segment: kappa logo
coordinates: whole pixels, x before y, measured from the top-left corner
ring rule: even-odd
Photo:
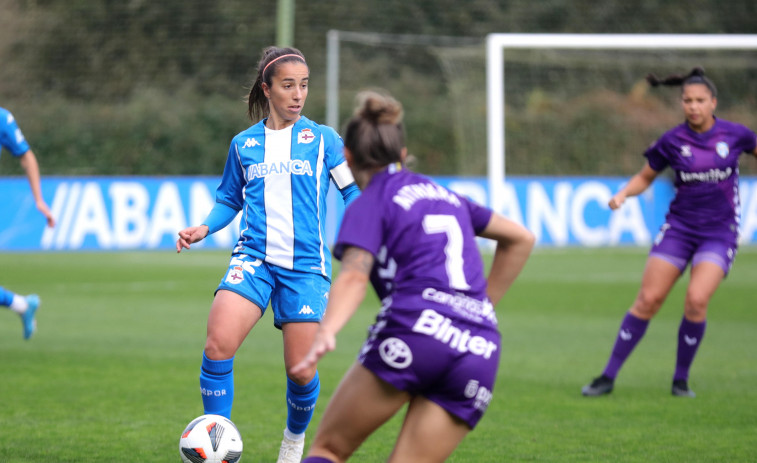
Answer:
[[[315,136],[309,128],[305,128],[300,131],[297,136],[298,140],[298,144],[302,143],[307,144],[311,143],[315,138]]]
[[[243,146],[245,148],[250,148],[262,145],[254,138],[247,138]]]
[[[692,346],[696,345],[698,341],[699,340],[695,337],[689,337],[688,335],[684,335],[684,341],[685,341],[687,345]]]
[[[632,339],[632,334],[629,330],[625,329],[622,329],[619,334],[621,339],[625,341],[628,341]]]
[[[681,156],[686,157],[691,157],[692,155],[691,147],[688,145],[685,145],[681,146]]]
[[[303,305],[303,306],[297,314],[312,315],[314,314],[314,312],[309,305]]]

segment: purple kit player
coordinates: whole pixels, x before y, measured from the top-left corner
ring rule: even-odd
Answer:
[[[370,434],[408,403],[407,413],[389,461],[437,462],[445,460],[481,418],[491,399],[500,356],[500,339],[494,307],[522,269],[534,244],[534,236],[525,228],[434,183],[430,178],[408,171],[402,163],[406,155],[401,104],[388,95],[364,91],[354,115],[344,129],[345,156],[362,194],[346,210],[333,255],[342,260],[341,270],[332,287],[327,309],[311,351],[291,372],[307,369],[335,347],[335,336],[362,303],[369,279],[383,304],[356,361],[341,382],[326,409],[305,463],[341,462],[347,460]],[[494,239],[497,245],[491,270],[487,279],[475,236]]]
[[[685,299],[684,314],[679,328],[677,357],[672,386],[673,396],[695,397],[688,384],[689,370],[704,335],[708,304],[715,291],[730,269],[737,250],[739,217],[738,161],[742,152],[757,154],[756,133],[739,124],[716,118],[713,114],[717,104],[717,90],[701,68],[696,68],[685,76],[671,76],[662,80],[650,75],[648,79],[651,85],[682,85],[681,100],[686,122],[668,131],[644,153],[648,163],[608,202],[611,209],[619,209],[626,197],[637,195],[646,190],[662,170],[669,166],[674,171],[676,192],[663,225],[649,254],[638,295],[623,319],[610,357],[602,374],[581,390],[584,396],[597,396],[610,393],[619,370],[646,331],[649,321],[658,312],[674,284],[691,263],[691,276]]]

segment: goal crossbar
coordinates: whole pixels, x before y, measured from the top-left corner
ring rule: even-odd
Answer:
[[[757,49],[757,35],[735,34],[539,34],[517,33],[494,33],[488,35],[486,41],[487,119],[487,135],[488,177],[490,205],[495,211],[502,212],[502,190],[505,179],[505,83],[504,62],[506,49],[537,49],[541,48],[562,49],[631,49],[688,50],[723,49],[742,50]]]

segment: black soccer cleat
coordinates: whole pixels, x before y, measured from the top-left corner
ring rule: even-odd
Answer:
[[[688,397],[693,398],[697,395],[693,391],[689,389],[688,384],[686,380],[674,380],[672,384],[672,395],[679,397]]]
[[[613,389],[614,385],[614,379],[604,375],[601,375],[593,380],[590,384],[585,385],[582,389],[582,395],[587,396],[598,396],[611,393]]]

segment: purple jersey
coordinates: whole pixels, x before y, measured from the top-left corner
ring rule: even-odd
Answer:
[[[345,247],[356,246],[374,254],[375,261],[370,280],[384,304],[357,358],[363,366],[398,389],[422,395],[474,427],[483,415],[490,402],[499,364],[500,338],[492,305],[486,295],[486,280],[475,237],[489,224],[492,212],[440,186],[427,177],[405,170],[397,163],[374,175],[366,189],[347,207],[333,255],[341,260]]]
[[[716,118],[714,126],[706,133],[697,133],[684,123],[668,131],[645,152],[650,167],[658,172],[670,166],[675,174],[674,185],[676,189],[675,197],[670,205],[666,221],[678,224],[690,232],[705,236],[737,236],[740,211],[738,184],[738,162],[741,153],[754,151],[757,140],[754,132],[739,124]]]
[[[484,319],[496,320],[486,297],[486,281],[482,261],[476,241],[476,234],[486,227],[493,213],[490,209],[480,206],[440,186],[427,177],[409,171],[394,164],[375,175],[363,193],[346,209],[334,253],[340,259],[346,246],[355,246],[369,251],[377,259],[371,274],[371,281],[380,299],[391,296],[391,306],[408,308],[431,302],[468,319],[479,322]]]

